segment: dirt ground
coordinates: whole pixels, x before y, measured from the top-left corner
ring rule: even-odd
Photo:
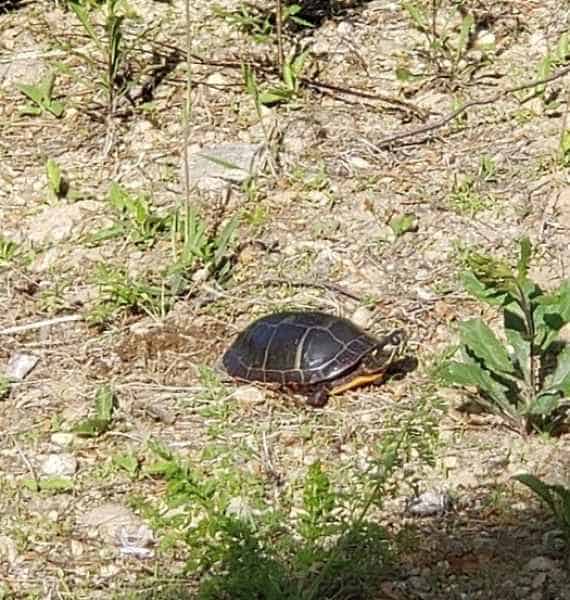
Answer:
[[[150,556],[124,554],[83,519],[104,502],[126,506],[149,521],[141,506],[166,494],[162,479],[128,477],[116,457],[143,457],[152,438],[194,458],[207,448],[217,448],[206,468],[266,472],[268,459],[284,486],[295,487],[316,459],[335,472],[335,483],[343,486],[405,414],[417,415],[421,440],[377,517],[399,542],[395,566],[372,597],[390,599],[569,599],[570,582],[563,558],[550,541],[554,526],[545,510],[510,478],[523,471],[566,485],[570,483],[570,436],[523,438],[495,418],[457,413],[458,394],[437,387],[429,373],[443,350],[456,340],[456,322],[471,316],[495,316],[463,291],[459,278],[467,249],[476,249],[513,260],[518,238],[528,234],[535,247],[531,276],[548,290],[557,286],[570,270],[570,152],[560,150],[568,112],[569,6],[564,0],[431,2],[306,2],[298,15],[314,26],[284,23],[285,56],[307,51],[305,63],[283,103],[258,107],[244,84],[244,65],[250,65],[260,91],[279,86],[275,33],[257,40],[238,2],[194,0],[190,8],[192,26],[190,147],[191,200],[209,230],[239,214],[228,277],[216,279],[198,259],[189,285],[166,310],[155,293],[151,310],[128,311],[128,298],[101,326],[88,320],[111,288],[100,267],[156,284],[172,261],[172,242],[159,226],[160,217],[184,205],[184,110],[187,80],[184,3],[135,0],[121,6],[124,49],[117,75],[133,85],[116,96],[110,116],[104,44],[94,41],[65,1],[12,1],[0,6],[0,374],[18,353],[38,357],[37,365],[0,399],[0,598],[124,598],[128,591],[150,594],[144,582],[177,580],[187,557],[183,547],[157,545]],[[255,387],[216,382],[209,370],[236,333],[256,316],[286,307],[315,308],[352,318],[377,335],[394,327],[405,327],[418,368],[376,389],[366,388],[333,398],[324,410],[311,410],[298,398]],[[192,161],[198,152],[227,144],[261,144],[265,153],[246,185],[212,184]],[[123,232],[95,240],[93,234],[111,229],[119,217],[108,199],[112,182],[134,194],[148,194],[157,225],[137,232],[123,220]],[[98,438],[69,434],[73,424],[93,413],[95,394],[108,383],[118,399],[112,428]],[[405,513],[405,497],[428,490],[444,491],[453,497],[453,509],[423,518]],[[53,90],[38,103],[26,98],[18,84],[34,84],[53,72]],[[70,477],[72,489],[37,490],[42,474]],[[51,190],[45,170],[49,158],[60,166],[67,190]],[[88,12],[103,40],[103,8]],[[68,467],[45,467],[46,458],[66,456]],[[270,16],[275,3],[258,1],[262,16]],[[394,222],[409,214],[409,226],[395,232]],[[188,590],[197,585],[197,576],[189,576]],[[427,14],[423,27],[413,17]],[[40,114],[22,112],[27,104]]]

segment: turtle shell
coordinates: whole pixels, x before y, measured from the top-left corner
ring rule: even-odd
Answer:
[[[358,365],[362,358],[378,346],[378,340],[364,332],[349,320],[320,312],[312,311],[302,312],[291,311],[271,314],[255,321],[242,331],[223,356],[222,362],[229,375],[242,380],[272,382],[284,385],[310,385],[338,378]]]

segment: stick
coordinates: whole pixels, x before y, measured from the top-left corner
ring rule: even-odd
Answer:
[[[48,326],[77,321],[82,321],[84,316],[78,315],[68,315],[52,319],[47,319],[24,325],[15,326],[0,330],[0,335],[10,335],[26,331],[37,329]]]

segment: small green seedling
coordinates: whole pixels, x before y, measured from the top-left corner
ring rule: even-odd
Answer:
[[[25,95],[31,102],[20,109],[22,113],[35,116],[39,116],[44,113],[48,113],[59,119],[64,114],[64,104],[60,101],[53,98],[53,94],[55,83],[55,74],[51,72],[36,84],[18,84],[17,86],[21,93]]]
[[[3,400],[7,398],[10,392],[10,382],[7,377],[3,376],[5,375],[0,375],[0,400]]]
[[[409,232],[416,232],[418,229],[418,221],[416,215],[412,213],[405,213],[401,215],[396,216],[391,219],[389,224],[396,238],[397,238]]]
[[[18,247],[16,243],[3,237],[4,236],[0,235],[0,266],[7,266],[12,260],[16,255],[18,251]]]
[[[490,327],[480,319],[470,319],[459,324],[459,331],[461,360],[446,359],[436,372],[444,383],[464,388],[475,402],[491,412],[501,415],[515,428],[522,432],[545,431],[554,432],[561,424],[567,405],[564,399],[570,395],[570,345],[558,341],[560,329],[570,321],[570,280],[564,280],[557,290],[547,294],[527,276],[532,250],[530,241],[525,237],[520,243],[520,255],[515,269],[504,261],[474,253],[465,257],[469,268],[462,276],[467,291],[488,304],[499,306],[502,310],[505,342],[501,341]]]
[[[61,169],[58,163],[52,159],[48,159],[46,166],[46,170],[49,192],[52,199],[57,200],[65,197],[69,189],[68,183],[62,175]]]
[[[96,391],[95,404],[95,416],[86,419],[76,425],[73,429],[74,432],[83,437],[97,437],[110,430],[113,419],[113,413],[115,406],[115,396],[112,388],[108,385],[103,385]]]

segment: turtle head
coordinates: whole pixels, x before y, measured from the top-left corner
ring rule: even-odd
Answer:
[[[405,354],[407,342],[407,336],[404,330],[400,329],[396,329],[385,336],[378,339],[378,344],[363,360],[363,367],[368,372],[385,372],[397,361],[402,358]]]

